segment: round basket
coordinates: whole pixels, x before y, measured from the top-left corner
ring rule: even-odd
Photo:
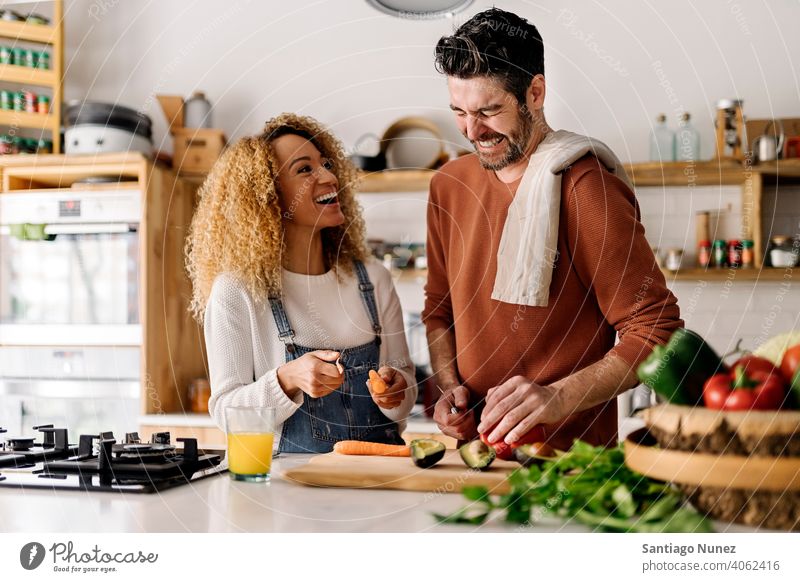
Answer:
[[[697,509],[716,519],[772,529],[800,531],[800,411],[762,411],[730,412],[665,404],[642,411],[647,428],[630,434],[625,443],[626,464],[634,470],[653,478],[672,482],[687,495]]]

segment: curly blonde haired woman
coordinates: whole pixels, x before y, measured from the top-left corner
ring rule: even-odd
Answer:
[[[418,393],[403,329],[402,312],[390,275],[366,250],[364,224],[353,191],[355,171],[344,156],[341,144],[313,119],[285,113],[269,121],[260,135],[241,139],[225,152],[200,190],[200,200],[187,241],[187,267],[193,283],[193,312],[204,324],[212,392],[208,407],[219,426],[223,427],[225,406],[266,406],[276,408],[280,452],[328,452],[338,440],[352,439],[401,444],[400,434]],[[375,368],[389,387],[383,394],[373,393],[367,372]]]

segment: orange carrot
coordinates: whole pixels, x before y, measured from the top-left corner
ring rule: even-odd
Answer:
[[[385,382],[379,374],[374,370],[370,369],[368,373],[372,389],[375,394],[382,394],[386,392],[388,388]]]
[[[333,450],[339,454],[350,455],[368,455],[379,456],[410,457],[410,447],[406,445],[393,445],[380,443],[350,440],[336,442]]]

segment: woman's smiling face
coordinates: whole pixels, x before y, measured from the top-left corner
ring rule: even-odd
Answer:
[[[293,134],[285,134],[271,141],[279,167],[277,183],[284,223],[296,226],[312,228],[316,231],[326,228],[338,226],[344,223],[345,219],[340,207],[337,194],[339,187],[338,180],[333,171],[333,161],[325,157],[311,141],[299,135]]]

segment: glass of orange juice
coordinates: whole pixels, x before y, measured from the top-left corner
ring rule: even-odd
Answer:
[[[275,426],[275,409],[263,407],[226,407],[225,416],[227,439],[227,450],[228,470],[234,480],[253,482],[269,482],[270,474]]]

